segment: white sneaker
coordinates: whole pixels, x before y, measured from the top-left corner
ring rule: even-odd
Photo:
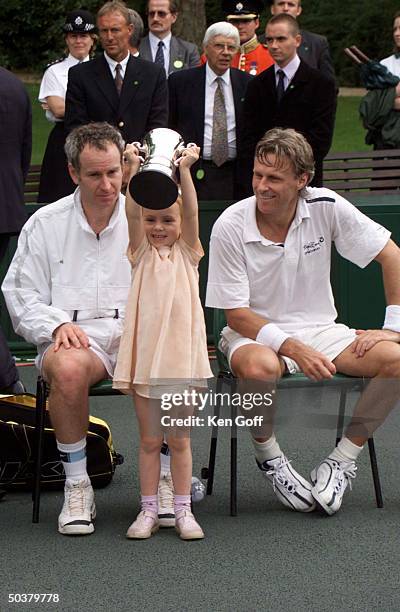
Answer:
[[[175,527],[174,495],[173,482],[170,472],[161,473],[158,489],[158,518],[160,527]]]
[[[58,530],[61,534],[68,535],[84,535],[94,533],[94,526],[93,522],[96,516],[96,512],[94,498],[94,493],[90,481],[86,479],[79,481],[75,481],[66,479],[64,493],[64,504],[58,520]]]
[[[192,512],[186,510],[182,510],[177,516],[176,521],[176,530],[180,536],[181,539],[185,540],[189,540],[204,539],[204,533],[202,529],[196,520]]]
[[[159,522],[156,513],[151,512],[147,510],[143,510],[139,512],[137,517],[127,530],[126,537],[130,539],[146,539],[150,538],[153,534],[157,532],[159,527]]]
[[[314,498],[328,515],[333,515],[340,509],[345,491],[348,485],[351,491],[352,487],[351,480],[355,478],[357,467],[353,461],[347,462],[339,462],[333,459],[327,458],[316,467],[311,473],[311,478],[313,485],[311,492]]]
[[[311,484],[294,470],[286,456],[283,454],[271,460],[265,460],[262,464],[257,461],[258,466],[266,478],[271,484],[276,495],[281,502],[286,506],[294,510],[304,512],[311,512],[316,508],[316,504],[311,493]]]

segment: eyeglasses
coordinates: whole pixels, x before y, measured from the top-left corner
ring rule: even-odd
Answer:
[[[166,11],[160,10],[162,11],[153,10],[155,11],[150,11],[149,10],[148,15],[150,18],[154,18],[157,14],[160,18],[164,18],[168,16],[170,13]]]

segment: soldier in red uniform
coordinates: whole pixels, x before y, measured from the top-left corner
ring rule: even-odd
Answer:
[[[253,75],[257,75],[272,65],[274,62],[266,46],[259,42],[256,35],[256,31],[259,26],[259,16],[264,7],[262,0],[224,0],[221,7],[226,14],[226,20],[234,25],[238,30],[240,38],[240,48],[237,54],[233,58],[231,66],[247,72]]]

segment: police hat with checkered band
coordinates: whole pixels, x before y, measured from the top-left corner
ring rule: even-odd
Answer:
[[[70,12],[67,16],[65,24],[63,26],[63,31],[66,33],[91,33],[95,32],[96,26],[94,17],[89,11],[85,10],[78,9]]]
[[[261,0],[223,0],[222,5],[222,10],[225,12],[227,20],[244,19],[256,19],[264,9],[264,2]]]

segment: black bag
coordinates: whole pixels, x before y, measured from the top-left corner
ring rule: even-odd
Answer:
[[[34,395],[28,394],[0,398],[0,486],[4,489],[11,489],[32,490],[34,467],[34,435],[36,399]],[[87,435],[87,468],[93,487],[103,487],[109,484],[113,476],[116,466],[123,463],[123,457],[115,452],[112,441],[111,432],[106,422],[90,415],[89,429]],[[41,486],[45,489],[63,489],[65,480],[65,475],[56,444],[55,435],[46,410],[41,479]]]

